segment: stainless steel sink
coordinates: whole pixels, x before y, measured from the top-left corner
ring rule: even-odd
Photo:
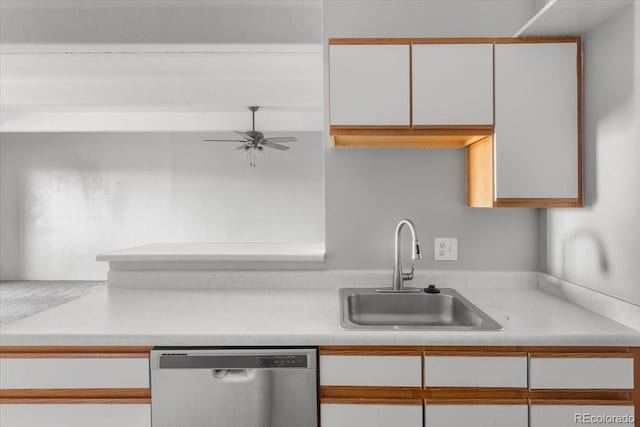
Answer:
[[[434,294],[422,292],[383,292],[370,288],[342,288],[340,292],[341,313],[340,320],[340,328],[354,330],[425,330],[494,331],[502,330],[502,326],[495,321],[459,294],[454,289],[442,288],[440,293]]]

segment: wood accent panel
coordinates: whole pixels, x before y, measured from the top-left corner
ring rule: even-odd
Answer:
[[[8,353],[20,353],[24,354],[39,353],[51,354],[62,353],[90,353],[97,354],[118,353],[122,354],[137,353],[146,353],[146,357],[153,347],[149,346],[0,346],[0,357],[11,357],[6,355]]]
[[[393,345],[389,346],[379,345],[327,345],[319,347],[321,355],[347,354],[349,352],[353,355],[372,355],[376,352],[402,352],[397,354],[415,355],[427,351],[446,352],[446,355],[454,355],[460,352],[478,352],[476,353],[495,356],[495,353],[505,352],[536,353],[562,353],[568,356],[572,356],[577,353],[598,354],[598,355],[614,353],[623,354],[627,354],[631,352],[636,352],[640,353],[640,348],[631,347],[583,346],[570,347],[562,346],[429,346]]]
[[[413,49],[412,44],[409,44],[409,124],[413,129]]]
[[[628,389],[549,389],[537,389],[533,390],[529,390],[528,395],[529,399],[537,399],[560,400],[564,399],[575,400],[598,400],[607,401],[632,400],[633,391]]]
[[[446,356],[455,357],[457,356],[462,357],[525,357],[529,354],[525,351],[478,351],[480,350],[472,351],[455,351],[439,350],[425,350],[424,353],[425,356]]]
[[[403,127],[379,127],[357,126],[330,126],[330,133],[333,147],[388,147],[393,148],[406,147],[461,148],[474,143],[488,135],[493,134],[492,126],[463,126],[418,126],[413,128]]]
[[[395,399],[373,398],[347,398],[321,397],[320,402],[322,404],[358,404],[381,405],[422,405],[422,399]]]
[[[574,405],[578,406],[587,405],[592,405],[599,406],[597,405],[610,406],[632,406],[634,402],[630,401],[619,401],[601,400],[593,399],[579,400],[557,399],[530,399],[530,403],[533,405]]]
[[[556,207],[580,207],[581,203],[579,199],[575,198],[498,198],[494,203],[494,207],[524,207],[533,208]]]
[[[410,356],[422,356],[422,350],[420,347],[402,346],[320,346],[319,348],[320,356],[333,356],[337,355],[348,356],[356,356],[361,355],[365,356],[388,355],[399,356],[403,355]]]
[[[628,352],[611,352],[607,353],[595,352],[537,352],[530,352],[529,355],[533,358],[633,358],[635,354]]]
[[[419,387],[387,387],[365,386],[320,386],[320,396],[323,398],[345,398],[394,399],[419,399],[423,398],[423,390]]]
[[[578,130],[577,128],[578,146],[577,152],[578,160],[578,199],[576,207],[583,207],[583,124],[583,108],[582,79],[582,40],[579,36],[576,41],[577,45],[577,98],[577,122]]]
[[[528,404],[528,399],[425,399],[425,404],[428,405],[524,405]]]
[[[149,358],[149,353],[46,353],[0,353],[0,359],[4,358],[7,359],[30,359],[47,358],[51,359],[58,358],[70,359],[75,358],[90,358],[94,359],[103,358]]]
[[[415,39],[409,38],[329,38],[328,41],[329,45],[363,45],[374,44],[372,45],[381,44],[410,44]]]
[[[494,162],[493,137],[488,137],[468,146],[466,155],[467,183],[467,205],[470,207],[493,207],[494,199]]]
[[[119,388],[101,389],[96,388],[92,389],[0,389],[0,399],[7,398],[23,398],[27,399],[44,398],[72,398],[76,399],[101,398],[116,399],[151,398],[151,392],[149,388]]]
[[[634,361],[634,385],[633,398],[635,409],[636,422],[636,426],[640,426],[640,349],[633,349]]]
[[[151,398],[69,398],[0,398],[0,404],[151,404]]]
[[[501,37],[497,37],[441,38],[346,38],[329,38],[328,43],[331,45],[348,44],[346,45],[369,44],[463,44],[486,43],[563,43],[578,42],[581,38],[573,35],[566,37],[523,37],[517,38]]]
[[[423,394],[424,399],[450,399],[461,399],[474,400],[483,399],[487,400],[514,399],[528,399],[528,390],[525,388],[513,388],[505,387],[487,388],[465,387],[425,387]]]

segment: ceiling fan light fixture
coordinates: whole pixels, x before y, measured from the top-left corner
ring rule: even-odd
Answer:
[[[263,151],[265,147],[281,151],[285,151],[291,148],[282,143],[298,142],[297,138],[293,137],[279,137],[265,138],[262,132],[256,131],[255,126],[255,114],[258,110],[260,106],[249,106],[248,108],[252,114],[252,131],[233,131],[243,139],[231,140],[219,140],[207,139],[206,142],[239,142],[242,144],[235,149],[238,150],[243,150],[246,158],[249,158],[249,164],[252,168],[256,166],[256,160],[263,157]]]

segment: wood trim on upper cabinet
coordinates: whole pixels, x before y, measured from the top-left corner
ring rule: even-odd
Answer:
[[[581,201],[577,198],[497,198],[494,203],[494,207],[506,207],[504,208],[515,207],[541,208],[550,207],[581,207]]]
[[[578,199],[576,207],[582,207],[584,202],[583,193],[583,104],[582,68],[583,63],[582,56],[582,42],[581,38],[577,38],[577,62],[576,66],[577,70],[577,116],[578,158]]]
[[[412,129],[413,127],[413,48],[412,44],[409,44],[409,124]]]
[[[346,38],[328,38],[329,45],[342,45],[383,44],[481,44],[494,43],[498,44],[517,43],[567,43],[580,41],[580,37],[576,36],[569,36],[565,37],[521,37],[517,38],[501,37],[495,38],[495,37],[443,38]]]
[[[329,45],[379,45],[384,44],[386,45],[391,44],[396,45],[411,44],[414,39],[408,38],[329,38],[328,41]]]

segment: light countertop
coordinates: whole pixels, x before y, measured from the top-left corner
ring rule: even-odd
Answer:
[[[245,243],[157,243],[144,245],[101,254],[96,257],[97,261],[122,262],[226,262],[232,261],[251,262],[324,262],[325,250],[324,243],[273,243],[247,242]]]
[[[505,327],[501,332],[419,331],[389,331],[381,332],[340,330],[338,326],[339,305],[338,292],[336,288],[290,289],[241,289],[233,288],[197,290],[157,290],[108,288],[93,293],[63,305],[7,325],[0,329],[0,345],[141,345],[180,346],[293,345],[543,345],[584,346],[640,346],[640,332],[629,328],[571,303],[534,288],[517,289],[470,288],[457,290],[464,296]]]

